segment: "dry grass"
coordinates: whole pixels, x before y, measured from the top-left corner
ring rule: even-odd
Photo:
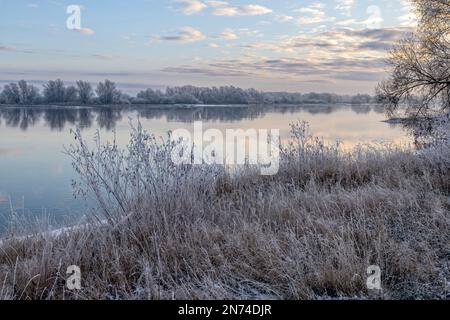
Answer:
[[[448,298],[450,226],[450,165],[448,147],[421,153],[393,148],[376,149],[362,148],[351,153],[344,153],[335,148],[326,146],[309,136],[305,126],[293,127],[293,144],[283,152],[280,173],[272,177],[262,177],[255,168],[246,168],[233,176],[218,168],[171,167],[166,160],[168,144],[158,146],[153,139],[139,128],[134,131],[129,150],[122,152],[113,146],[108,146],[93,153],[82,143],[68,151],[82,177],[81,191],[97,195],[102,215],[109,223],[98,223],[93,217],[91,224],[59,235],[39,234],[26,238],[5,239],[0,248],[0,299],[256,299],[263,298],[286,299],[363,298],[373,297],[366,287],[366,270],[369,265],[378,264],[382,270],[383,299]],[[81,266],[83,290],[76,292],[65,290],[66,269],[70,265]],[[143,166],[143,159],[152,160],[148,167]]]

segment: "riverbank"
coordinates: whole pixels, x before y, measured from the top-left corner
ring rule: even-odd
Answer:
[[[448,264],[450,217],[450,154],[448,146],[422,152],[399,148],[360,148],[348,153],[325,145],[308,134],[304,126],[294,128],[291,149],[282,151],[279,174],[269,177],[261,176],[255,168],[242,168],[237,175],[231,175],[221,168],[172,166],[167,160],[168,145],[155,146],[149,136],[140,131],[136,131],[124,158],[111,146],[103,150],[75,149],[69,152],[80,169],[80,173],[92,195],[106,186],[112,193],[106,198],[99,197],[99,219],[92,217],[90,225],[53,236],[41,234],[25,239],[4,239],[0,252],[0,298],[15,299],[203,299],[309,299],[368,298],[372,296],[366,286],[367,267],[378,264],[382,273],[382,298],[389,299],[448,298],[449,269]],[[70,291],[65,288],[67,266],[78,265],[82,272],[82,291]],[[142,159],[148,155],[157,166],[145,167]],[[95,222],[106,217],[108,224]]]

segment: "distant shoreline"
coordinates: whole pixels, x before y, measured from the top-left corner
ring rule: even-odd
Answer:
[[[342,102],[336,103],[328,103],[318,102],[316,103],[263,103],[241,104],[141,104],[137,103],[129,104],[84,104],[86,105],[69,103],[67,104],[62,103],[60,104],[0,104],[0,108],[66,108],[70,107],[77,108],[124,108],[135,107],[158,108],[181,108],[222,107],[240,107],[263,106],[277,106],[281,107],[286,106],[318,106],[333,105],[346,106],[344,105],[353,106],[376,106],[382,104],[376,103],[346,103]]]
[[[330,93],[316,93],[264,92],[253,89],[244,89],[232,86],[212,87],[197,87],[189,85],[178,87],[168,87],[163,91],[149,88],[132,96],[117,89],[115,83],[107,79],[100,83],[94,88],[91,83],[84,81],[77,81],[75,86],[65,86],[61,78],[44,84],[42,94],[39,88],[22,80],[17,83],[11,83],[4,86],[0,96],[0,104],[39,105],[43,104],[72,105],[82,104],[87,105],[91,104],[98,105],[163,105],[243,105],[266,104],[294,104],[337,103],[362,104],[376,102],[376,98],[367,94],[347,95],[341,95]]]

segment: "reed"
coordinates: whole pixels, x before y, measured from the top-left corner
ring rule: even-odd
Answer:
[[[382,271],[382,299],[448,299],[449,274],[448,258],[450,239],[450,151],[445,145],[422,151],[390,146],[360,147],[350,152],[325,144],[311,135],[306,124],[293,125],[291,143],[281,151],[280,174],[273,176],[261,176],[256,168],[246,166],[231,174],[221,167],[175,166],[170,161],[171,142],[158,140],[139,126],[133,128],[129,146],[124,150],[113,144],[102,144],[99,136],[95,149],[89,148],[79,131],[74,132],[77,144],[66,150],[81,178],[74,185],[78,195],[94,196],[98,204],[98,213],[89,217],[89,223],[55,233],[36,232],[26,237],[9,236],[0,243],[0,299],[319,299],[365,299],[373,297],[366,286],[366,270],[369,265],[379,265]],[[82,291],[66,290],[66,267],[77,264],[82,269]]]

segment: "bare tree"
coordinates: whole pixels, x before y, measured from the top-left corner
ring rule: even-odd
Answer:
[[[120,91],[116,89],[115,83],[109,80],[105,80],[105,82],[100,82],[97,87],[96,90],[97,95],[100,103],[105,105],[117,103],[119,100],[121,95]]]
[[[12,83],[5,85],[4,89],[2,93],[2,98],[6,103],[13,104],[30,104],[37,103],[39,99],[39,90],[35,86],[27,84],[27,81],[22,80],[17,83],[19,84]]]
[[[93,90],[91,85],[89,82],[81,81],[77,81],[77,85],[79,101],[83,104],[88,104],[91,100],[93,96]]]
[[[64,100],[64,102],[76,102],[78,99],[78,92],[77,88],[73,86],[70,86],[65,89]]]
[[[20,96],[20,103],[23,104],[32,104],[38,101],[39,95],[39,91],[35,86],[27,84],[28,83],[24,80],[20,80],[18,84]]]
[[[417,31],[402,40],[392,49],[388,60],[391,70],[390,78],[379,84],[377,91],[378,97],[386,106],[389,115],[393,116],[400,111],[418,124],[415,131],[415,135],[423,135],[432,134],[435,127],[448,119],[450,103],[450,0],[411,0],[419,19]]]
[[[19,104],[20,102],[20,93],[18,85],[14,83],[10,83],[10,84],[4,86],[4,90],[3,90],[2,94],[4,101],[8,104]]]
[[[44,85],[44,97],[46,102],[53,103],[58,103],[65,102],[65,100],[66,90],[63,81],[59,79],[58,79],[54,81],[49,81],[48,83]]]

